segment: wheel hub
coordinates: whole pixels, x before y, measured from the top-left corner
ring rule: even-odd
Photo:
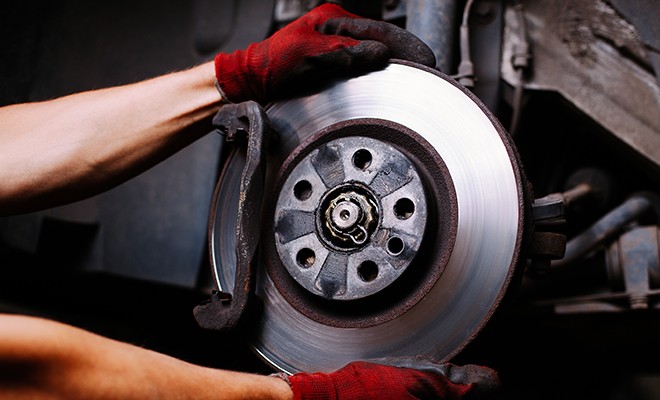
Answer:
[[[293,279],[310,293],[332,300],[356,300],[378,293],[400,277],[414,258],[423,238],[427,217],[426,195],[420,176],[410,159],[391,145],[380,140],[358,136],[347,136],[324,143],[311,143],[305,146],[310,153],[296,161],[280,192],[276,208],[275,225],[276,247],[280,260]]]
[[[379,209],[376,198],[370,190],[357,183],[350,183],[339,187],[324,196],[321,202],[318,213],[319,217],[318,224],[320,236],[326,245],[330,247],[349,251],[359,249],[366,244],[377,226],[379,215]]]

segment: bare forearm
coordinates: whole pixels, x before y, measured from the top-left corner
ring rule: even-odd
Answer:
[[[136,389],[122,394],[121,398],[139,400],[152,398],[167,399],[215,400],[219,399],[232,400],[244,399],[265,400],[289,400],[293,398],[293,394],[288,384],[280,378],[223,370],[202,367],[183,362],[165,355],[129,346],[127,352],[136,358],[136,366],[142,369],[145,376],[143,381],[134,381],[129,377],[120,383],[128,388],[132,383]],[[89,387],[85,392],[92,392],[93,388]],[[141,392],[140,388],[147,388],[146,392]],[[115,393],[107,398],[116,398]],[[107,372],[102,374],[107,377]]]
[[[214,86],[213,63],[208,63],[197,67],[135,84],[76,94],[49,101],[8,106],[0,109],[0,145],[3,155],[0,159],[0,215],[55,205],[98,193],[115,185],[154,165],[198,138],[210,130],[209,118],[216,112],[221,99]]]
[[[25,399],[66,399],[70,400],[133,399],[200,399],[292,399],[292,393],[287,383],[278,378],[201,367],[155,352],[102,337],[73,327],[42,319],[18,316],[0,315],[0,393],[0,398]]]

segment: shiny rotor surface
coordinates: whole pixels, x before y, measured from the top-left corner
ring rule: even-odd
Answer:
[[[504,134],[497,122],[470,97],[440,74],[405,64],[391,64],[386,69],[338,83],[317,94],[273,104],[267,111],[272,125],[279,133],[280,139],[275,159],[284,160],[303,139],[337,122],[363,118],[374,118],[396,122],[416,132],[434,147],[445,163],[454,183],[458,205],[458,221],[456,243],[446,268],[427,296],[397,318],[378,325],[361,328],[342,328],[324,325],[301,314],[283,298],[262,268],[259,272],[258,292],[264,303],[263,314],[255,332],[253,346],[262,357],[276,368],[286,372],[334,370],[353,360],[392,356],[423,355],[439,360],[447,360],[457,353],[477,334],[497,307],[508,284],[516,262],[522,227],[520,206],[522,193],[518,168],[511,150],[504,142]],[[227,168],[241,171],[240,162]],[[221,193],[218,199],[232,197],[229,193]],[[215,275],[221,285],[224,272]]]

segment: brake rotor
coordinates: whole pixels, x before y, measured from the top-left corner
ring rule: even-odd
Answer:
[[[257,293],[263,302],[263,312],[250,340],[256,352],[277,369],[287,372],[334,370],[353,360],[395,356],[421,355],[446,362],[468,344],[489,320],[505,293],[517,265],[523,232],[524,183],[512,144],[498,122],[473,95],[437,71],[406,62],[390,63],[386,69],[334,84],[317,94],[272,104],[266,112],[280,139],[269,160],[269,175],[261,240],[262,258],[258,271]],[[238,183],[245,160],[241,153],[234,151],[226,166],[214,199],[216,211],[211,220],[211,249],[215,280],[220,289],[233,287],[235,234],[232,217],[221,213],[238,200]]]

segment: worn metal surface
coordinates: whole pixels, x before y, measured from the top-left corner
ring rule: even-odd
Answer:
[[[627,225],[653,210],[653,206],[657,201],[654,196],[639,194],[629,198],[623,203],[616,208],[605,215],[599,220],[583,232],[572,238],[567,244],[565,257],[553,263],[553,268],[562,268],[570,265],[574,263],[608,241],[613,239],[623,231]]]
[[[660,252],[660,231],[657,225],[651,225],[632,228],[606,247],[605,262],[606,272],[610,287],[597,293],[540,301],[535,304],[545,306],[552,305],[556,314],[609,313],[620,313],[632,310],[660,309]]]
[[[423,239],[427,213],[426,197],[421,178],[409,159],[394,147],[375,139],[363,137],[344,137],[323,144],[313,150],[297,163],[287,178],[278,196],[275,219],[275,243],[280,259],[293,278],[310,292],[332,300],[353,300],[371,295],[390,285],[405,271],[415,257]]]
[[[529,258],[543,257],[549,259],[559,259],[564,256],[566,247],[566,239],[565,235],[553,232],[535,231],[531,242],[527,250]]]
[[[621,287],[629,296],[630,308],[635,309],[649,309],[649,296],[652,285],[652,277],[657,288],[657,280],[660,267],[658,226],[647,226],[633,229],[622,235],[617,242],[613,243],[608,250],[607,257],[607,263],[608,275],[615,285]]]
[[[660,88],[653,74],[647,70],[644,47],[637,36],[634,27],[617,14],[607,3],[601,0],[571,1],[564,0],[551,2],[525,2],[525,14],[528,34],[533,46],[533,71],[525,82],[525,89],[556,91],[617,138],[656,166],[660,166]],[[509,84],[515,86],[518,80],[510,61],[516,44],[521,40],[516,36],[518,20],[513,9],[508,8],[505,13],[504,44],[502,62],[502,77]]]
[[[656,0],[637,0],[633,1],[625,0],[610,0],[610,3],[633,24],[641,39],[647,46],[648,58],[654,69],[658,84],[660,85],[660,24],[657,23],[660,16],[660,3]]]
[[[231,291],[227,289],[213,293],[210,300],[194,308],[195,318],[202,328],[218,330],[229,330],[238,326],[246,317],[250,301],[253,300],[257,249],[260,226],[260,215],[263,196],[266,165],[266,151],[269,140],[268,119],[263,109],[254,101],[223,106],[213,119],[213,125],[226,135],[227,140],[236,141],[241,140],[246,142],[246,161],[241,175],[237,207],[233,211],[231,220],[220,219],[224,214],[216,211],[226,205],[217,201],[217,189],[212,207],[209,228],[210,257],[213,270],[216,271],[216,247],[227,246],[227,244],[219,241],[215,234],[215,224],[233,227],[235,234],[235,247],[236,263],[233,268],[235,275],[234,283]]]
[[[320,297],[312,294],[295,281],[282,264],[274,245],[274,233],[271,228],[266,230],[262,239],[265,263],[268,274],[280,294],[297,310],[307,317],[324,325],[345,328],[361,328],[381,324],[398,317],[420,301],[433,287],[446,266],[455,243],[458,213],[456,196],[451,177],[445,164],[433,147],[417,133],[392,121],[359,118],[332,124],[305,139],[302,144],[296,147],[278,171],[274,186],[274,192],[281,193],[283,183],[290,175],[293,167],[314,148],[311,144],[320,145],[340,138],[359,137],[376,139],[395,148],[409,159],[416,168],[425,185],[427,208],[427,225],[435,227],[425,231],[424,238],[409,271],[380,291],[358,300],[348,301],[319,301]],[[273,222],[276,208],[267,207],[265,219]],[[378,179],[377,187],[382,191],[384,180]],[[377,241],[384,240],[387,236],[378,235]]]
[[[452,180],[456,196],[458,216],[455,242],[443,272],[428,293],[395,318],[352,328],[326,325],[302,313],[287,300],[266,274],[259,275],[258,294],[264,299],[264,314],[254,333],[253,344],[257,352],[276,368],[289,372],[300,370],[333,370],[352,360],[397,355],[424,355],[443,360],[450,358],[463,348],[483,327],[497,307],[509,283],[518,260],[523,224],[523,187],[515,155],[502,128],[476,98],[436,71],[405,64],[393,64],[386,69],[333,85],[319,94],[275,104],[267,111],[272,123],[282,136],[274,159],[284,159],[306,138],[337,122],[363,118],[374,118],[399,124],[416,133],[427,141],[442,159]]]

